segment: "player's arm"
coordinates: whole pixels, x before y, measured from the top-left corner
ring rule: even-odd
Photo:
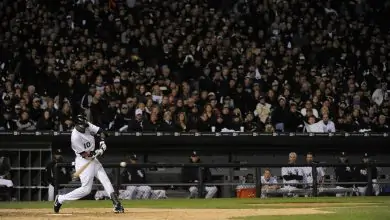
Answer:
[[[105,137],[107,136],[103,129],[89,122],[88,123],[88,128],[91,134],[99,138],[100,139],[99,144],[99,149],[95,150],[95,155],[100,156],[104,153],[107,148],[107,147],[105,143]]]

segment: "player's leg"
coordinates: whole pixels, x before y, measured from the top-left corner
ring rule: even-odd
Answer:
[[[337,192],[336,195],[336,197],[342,197],[346,195],[347,194],[343,193]],[[342,190],[346,188],[340,186],[336,186],[336,190],[339,191],[337,190]]]
[[[88,195],[91,191],[93,183],[93,181],[95,173],[95,168],[94,163],[93,161],[80,175],[81,187],[78,188],[66,194],[62,195],[57,195],[55,200],[54,209],[55,212],[58,213],[61,206],[65,201],[69,201],[76,200],[80,199]],[[81,158],[76,158],[76,170],[77,170],[83,166],[84,164],[88,163],[88,160]]]
[[[138,193],[140,194],[139,196],[140,198],[138,199],[149,199],[151,195],[152,191],[151,187],[149,186],[139,186],[138,189]]]
[[[54,186],[50,184],[49,183],[48,190],[48,201],[54,201]]]
[[[365,196],[366,194],[367,186],[362,186],[364,187],[357,187],[358,191],[358,196]]]
[[[166,192],[165,190],[152,190],[151,195],[151,197],[150,198],[154,200],[163,199],[167,199]]]
[[[121,203],[120,202],[118,197],[114,190],[110,180],[109,179],[101,163],[96,160],[96,162],[95,164],[97,172],[96,171],[96,176],[99,180],[103,186],[106,192],[109,196],[113,203],[114,207],[114,212],[118,213],[120,212],[124,212],[124,210]]]
[[[373,188],[373,192],[375,196],[378,196],[379,195],[381,190],[380,186],[377,181],[377,179],[373,179],[372,182],[373,182],[372,186]]]
[[[137,195],[138,187],[136,186],[128,186],[127,185],[126,190],[128,194],[129,199],[133,199],[132,200],[136,199]]]
[[[130,196],[128,191],[126,190],[119,190],[118,197],[120,200],[130,200],[131,198],[131,196]]]
[[[191,186],[189,189],[190,194],[189,198],[197,198],[198,194],[198,188],[195,186]]]
[[[107,191],[102,190],[98,190],[95,195],[94,198],[95,196],[95,200],[102,200],[106,197],[109,197],[106,192]]]
[[[216,194],[218,190],[216,186],[206,186],[205,188],[206,194],[205,198],[208,199],[213,198]]]

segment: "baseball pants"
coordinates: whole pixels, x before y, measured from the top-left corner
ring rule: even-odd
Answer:
[[[59,195],[58,200],[61,203],[68,201],[77,200],[82,198],[86,196],[91,192],[93,183],[95,177],[100,181],[103,186],[105,191],[106,191],[107,195],[111,195],[114,191],[113,187],[101,163],[96,159],[80,174],[81,187],[78,188],[64,195]],[[89,162],[89,160],[80,157],[76,157],[75,164],[76,171],[80,169],[83,165]]]
[[[0,186],[13,187],[13,184],[12,180],[4,179],[0,179]]]
[[[297,187],[293,186],[285,185],[284,187],[280,188],[280,190],[278,191],[282,192],[284,197],[297,197],[300,196],[296,193],[291,192],[291,191],[299,189]]]
[[[119,194],[118,198],[122,200],[146,199],[165,199],[167,198],[165,190],[151,190],[150,186],[139,187],[132,186],[126,188],[128,189],[124,190],[119,190]],[[104,197],[108,197],[107,193],[101,190],[96,192],[95,197],[96,200],[100,200],[106,198]]]
[[[352,196],[353,192],[346,192],[342,193],[336,193],[336,197],[341,197]],[[342,186],[336,186],[336,189],[340,190],[342,189],[344,189],[347,190],[352,188],[340,187]]]
[[[218,190],[216,186],[206,186],[205,188],[206,194],[205,198],[208,199],[209,199],[214,197]],[[190,194],[190,198],[197,198],[198,196],[198,188],[195,186],[191,186],[189,189]]]
[[[378,196],[380,194],[381,190],[380,185],[378,184],[376,179],[373,179],[372,182],[373,182],[372,187],[373,192],[375,196]],[[358,196],[364,196],[366,195],[367,187],[368,186],[363,186],[365,187],[357,187],[358,190],[357,195]]]

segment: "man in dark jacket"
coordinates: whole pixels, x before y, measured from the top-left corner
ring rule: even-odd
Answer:
[[[339,158],[339,163],[340,163],[346,166],[335,167],[335,173],[337,181],[338,182],[345,182],[343,183],[353,182],[353,167],[351,167],[347,164],[349,164],[348,158],[345,152],[342,152]],[[339,184],[337,183],[336,189],[341,189],[339,190],[346,189],[352,189],[354,185],[350,184]],[[350,193],[346,192],[348,193],[336,193],[336,197],[340,197],[348,195],[351,195],[351,193]]]
[[[362,160],[363,164],[361,166],[357,166],[354,170],[354,175],[356,182],[368,182],[368,169],[367,167],[368,163],[372,163],[371,162],[369,155],[367,153],[363,156]],[[371,167],[371,175],[373,184],[372,185],[373,189],[373,193],[377,196],[378,196],[380,192],[380,188],[378,184],[377,185],[377,180],[378,172],[376,167]],[[357,187],[358,191],[358,195],[362,196],[366,196],[367,187],[367,183],[363,184],[356,184],[355,186]],[[371,196],[372,195],[367,195],[369,196]]]
[[[46,166],[45,173],[45,183],[49,186],[48,201],[54,201],[54,196],[55,176],[55,165],[58,163],[62,163],[63,159],[61,149],[56,149],[53,153],[52,161]],[[69,169],[63,167],[58,174],[58,184],[66,184],[70,182],[71,180],[71,173]],[[59,189],[62,189],[65,188],[60,186]]]
[[[0,118],[0,130],[11,131],[13,131],[17,129],[16,121],[12,120],[12,109],[10,108],[6,108],[3,114],[3,118]]]
[[[182,182],[185,183],[194,183],[194,186],[191,186],[189,189],[190,194],[189,198],[196,198],[198,195],[198,189],[197,185],[200,180],[199,181],[199,176],[198,167],[193,166],[195,167],[184,167],[182,170]],[[206,186],[205,188],[206,194],[205,199],[209,199],[214,197],[218,190],[216,186]],[[203,176],[203,181],[206,183],[211,181],[212,180],[212,176],[210,171],[208,168],[204,168],[202,176]],[[193,152],[193,153],[190,158],[190,163],[201,163],[199,156],[198,157],[197,152]]]
[[[141,109],[136,109],[135,113],[135,117],[134,119],[129,121],[128,130],[130,132],[141,132],[143,131],[144,123],[143,113]]]
[[[271,117],[272,123],[275,126],[276,130],[276,131],[283,132],[284,132],[287,119],[288,119],[289,112],[289,108],[287,104],[286,103],[286,99],[283,97],[279,97],[278,102],[279,100],[279,106],[277,106],[273,112]]]

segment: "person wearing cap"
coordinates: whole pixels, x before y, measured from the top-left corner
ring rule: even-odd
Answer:
[[[54,186],[56,181],[55,178],[55,167],[57,163],[61,163],[64,162],[61,149],[55,149],[52,155],[52,159],[47,165],[44,172],[44,181],[47,186],[48,184],[48,201],[54,201]],[[72,179],[71,176],[71,172],[69,168],[62,167],[59,172],[58,175],[58,184],[65,184],[69,183]],[[65,190],[63,186],[59,186],[59,194],[64,194]]]
[[[336,184],[336,189],[339,190],[346,190],[346,192],[340,192],[336,193],[336,197],[349,196],[351,196],[353,191],[353,184],[345,184],[343,183],[353,182],[354,178],[353,175],[353,171],[354,171],[353,167],[349,166],[349,162],[347,154],[343,151],[339,157],[339,163],[343,165],[335,168],[335,174],[337,183]]]
[[[143,130],[144,123],[143,120],[144,120],[143,115],[143,111],[139,108],[138,107],[135,111],[135,118],[129,121],[128,129],[126,130],[136,132],[142,132]]]
[[[13,131],[17,129],[16,121],[12,120],[12,109],[10,108],[6,108],[3,114],[3,118],[0,118],[0,131]]]
[[[198,189],[197,185],[200,180],[199,178],[198,167],[193,166],[195,167],[184,167],[181,172],[182,182],[185,183],[193,183],[194,185],[189,188],[189,192],[190,192],[189,198],[197,198],[198,196]],[[216,194],[218,190],[216,186],[207,186],[203,189],[207,192],[205,198],[208,199],[213,198]],[[212,179],[212,175],[209,169],[204,167],[203,172],[203,182],[206,183],[210,183]],[[190,163],[196,164],[200,164],[201,162],[200,158],[196,151],[194,151],[190,157]]]
[[[131,184],[126,186],[126,190],[120,190],[119,197],[121,199],[127,199],[131,200],[138,199],[165,199],[167,198],[165,190],[154,190],[149,186],[147,185],[146,180],[146,174],[145,170],[139,167],[135,167],[127,166],[123,172],[121,173],[122,183],[127,184]],[[136,154],[129,155],[129,164],[135,164],[138,162],[138,158]],[[131,185],[132,184],[142,184],[140,185]]]
[[[367,164],[371,163],[371,159],[369,155],[365,153],[362,159],[362,165],[358,166],[354,169],[354,175],[356,182],[368,182],[368,173]],[[377,184],[378,171],[377,167],[370,167],[371,171],[372,185],[372,191],[377,197],[380,193],[380,188],[379,184]],[[367,195],[366,190],[367,192],[367,183],[363,183],[361,184],[355,184],[358,190],[356,193],[359,196],[370,196],[372,195]]]

